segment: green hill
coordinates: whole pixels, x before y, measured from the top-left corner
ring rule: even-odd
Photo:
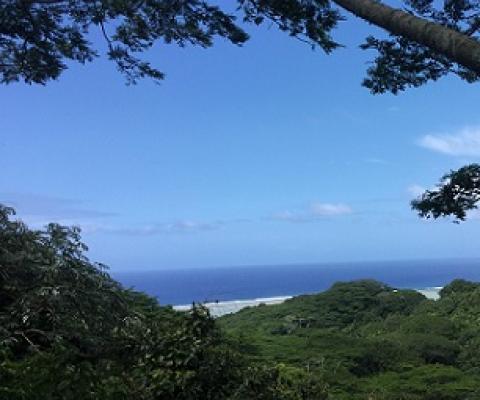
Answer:
[[[282,304],[244,309],[238,313],[220,318],[218,323],[251,361],[281,366],[287,374],[308,374],[310,378],[323,383],[331,399],[480,399],[480,284],[457,280],[444,288],[438,301],[429,300],[413,290],[396,290],[377,281],[365,280],[336,284],[328,291],[318,294],[295,297]]]

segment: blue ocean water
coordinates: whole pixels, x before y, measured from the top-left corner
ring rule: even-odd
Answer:
[[[443,286],[456,278],[461,278],[474,281],[480,281],[480,259],[469,260],[444,260],[348,263],[234,267],[119,272],[111,271],[112,276],[121,282],[127,287],[131,287],[157,297],[160,303],[175,305],[196,302],[238,300],[313,293],[325,290],[335,282],[369,278],[378,280],[398,288],[421,288]]]

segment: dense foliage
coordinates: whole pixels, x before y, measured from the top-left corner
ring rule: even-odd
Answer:
[[[240,0],[231,3],[232,7],[229,13],[224,7],[198,0],[160,0],[138,1],[110,0],[83,1],[61,0],[8,0],[0,2],[0,83],[8,83],[21,80],[27,83],[44,84],[52,79],[57,79],[68,66],[68,62],[88,63],[101,54],[101,47],[92,38],[99,35],[105,41],[107,58],[113,61],[129,83],[135,83],[139,78],[148,77],[158,81],[164,79],[164,74],[149,62],[142,59],[141,55],[158,43],[211,47],[217,36],[239,46],[249,38],[243,26],[238,23],[238,16],[245,22],[258,25],[267,22],[314,47],[319,47],[328,53],[340,46],[333,38],[333,30],[345,17],[345,11],[383,28],[390,34],[389,38],[368,36],[362,48],[375,50],[378,55],[368,70],[364,85],[374,93],[389,91],[393,93],[437,79],[452,72],[468,82],[478,81],[480,70],[478,33],[480,26],[480,0],[445,1],[421,0],[403,0],[403,9],[385,8],[381,10],[376,6],[378,2],[367,0],[350,1],[342,0]],[[428,26],[406,22],[400,31],[395,22],[415,15],[417,22],[429,22]],[[433,41],[428,36],[437,35]],[[436,32],[432,26],[440,29]]]
[[[211,47],[215,37],[221,37],[239,46],[248,39],[247,33],[237,24],[236,17],[224,11],[219,7],[204,1],[194,0],[167,1],[161,0],[137,1],[111,0],[85,1],[55,0],[25,1],[21,0],[8,0],[0,3],[0,82],[5,83],[22,80],[28,83],[44,84],[50,80],[58,78],[67,67],[66,60],[83,63],[90,62],[101,54],[91,40],[93,34],[97,33],[105,40],[107,47],[107,57],[116,63],[118,70],[127,77],[127,82],[134,83],[140,78],[149,77],[157,81],[163,79],[164,74],[139,56],[157,43],[175,44],[179,46],[194,45],[202,47]],[[325,3],[309,7],[296,0],[285,2],[263,2],[241,0],[238,5],[244,12],[245,21],[260,24],[265,18],[274,22],[293,36],[300,36],[314,44],[321,46],[328,51],[336,46],[329,36],[329,30],[337,23],[337,14]]]
[[[468,211],[473,210],[477,208],[477,204],[480,199],[480,164],[469,164],[457,170],[452,171],[441,178],[440,182],[434,190],[429,190],[422,194],[419,198],[412,201],[412,208],[417,211],[422,218],[435,218],[452,216],[457,220],[454,222],[462,221],[466,219]]]
[[[110,400],[133,399],[140,400],[244,399],[254,392],[264,399],[282,398],[277,394],[282,390],[276,369],[249,365],[225,339],[206,310],[198,306],[188,313],[178,313],[167,307],[160,307],[156,300],[140,293],[126,289],[109,277],[102,265],[92,263],[84,256],[85,246],[80,240],[79,229],[50,224],[45,230],[31,230],[23,223],[12,218],[13,210],[0,205],[0,399],[17,400],[74,400],[93,399]]]
[[[439,400],[445,399],[452,400],[480,399],[480,284],[457,280],[443,288],[439,301],[427,300],[423,295],[411,290],[397,290],[375,281],[366,280],[347,283],[337,283],[328,291],[315,295],[299,296],[279,305],[245,309],[236,314],[223,317],[219,320],[222,327],[243,344],[242,351],[254,361],[280,366],[293,376],[307,374],[321,384],[330,399]],[[304,398],[317,399],[316,394]]]
[[[420,44],[401,35],[390,34],[389,39],[368,36],[361,48],[376,50],[377,56],[367,72],[367,76],[363,84],[374,93],[381,93],[388,92],[397,93],[409,87],[417,87],[431,81],[435,81],[448,74],[453,73],[468,82],[478,81],[478,74],[467,68],[458,65],[448,56],[435,51],[428,47]],[[476,37],[480,26],[480,2],[473,0],[446,0],[441,2],[430,0],[403,0],[404,6],[408,13],[418,16],[432,23],[448,27],[469,37]]]
[[[86,246],[81,242],[79,229],[50,224],[43,230],[33,230],[14,218],[13,209],[0,206],[0,399],[17,400],[131,400],[204,400],[292,400],[353,399],[466,400],[480,399],[480,284],[458,280],[445,287],[437,303],[412,290],[395,290],[386,285],[370,280],[336,284],[328,291],[315,295],[299,296],[280,305],[251,308],[214,321],[205,308],[197,306],[186,314],[159,305],[155,299],[123,287],[109,276],[104,266],[90,262],[85,255]]]

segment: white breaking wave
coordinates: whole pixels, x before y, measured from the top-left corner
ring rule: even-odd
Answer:
[[[241,300],[224,301],[220,302],[212,302],[204,303],[203,305],[208,308],[210,312],[213,317],[220,317],[220,316],[237,312],[244,308],[258,306],[262,304],[269,305],[279,304],[284,302],[284,301],[293,297],[294,296],[279,296],[273,297]],[[178,305],[173,307],[176,311],[188,311],[193,306],[189,305]]]
[[[438,300],[440,297],[440,293],[439,293],[443,287],[426,287],[428,288],[419,289],[415,289],[426,297],[433,300]]]
[[[219,317],[228,314],[235,313],[246,307],[255,307],[262,304],[267,305],[271,305],[283,303],[285,301],[294,297],[295,296],[279,296],[275,297],[271,297],[251,299],[216,302],[211,302],[203,303],[203,305],[209,309],[210,313],[213,317]],[[438,300],[440,296],[439,293],[442,287],[428,287],[420,289],[414,289],[426,297],[433,300]],[[190,303],[186,305],[177,305],[172,307],[178,311],[186,311],[190,310],[192,306]]]

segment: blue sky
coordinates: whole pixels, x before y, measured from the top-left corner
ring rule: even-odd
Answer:
[[[115,270],[317,262],[479,257],[477,238],[480,220],[475,214],[464,224],[456,225],[446,221],[427,222],[419,220],[409,208],[409,200],[422,188],[432,186],[444,172],[468,162],[480,161],[479,87],[452,77],[401,94],[374,96],[360,86],[370,55],[356,47],[372,28],[356,20],[341,25],[337,38],[348,46],[328,57],[274,29],[246,27],[253,37],[242,49],[219,40],[211,50],[157,46],[148,57],[166,73],[166,80],[159,86],[147,81],[128,88],[110,63],[99,60],[85,67],[74,66],[57,81],[44,87],[15,84],[0,88],[0,201],[16,206],[20,216],[35,227],[53,221],[82,226],[92,260],[102,261]]]

